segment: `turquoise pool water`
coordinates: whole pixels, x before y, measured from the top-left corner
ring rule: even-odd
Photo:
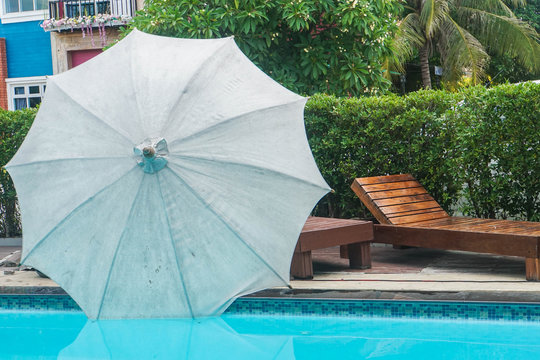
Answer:
[[[0,359],[256,359],[479,359],[540,359],[540,322],[536,317],[540,306],[524,307],[526,315],[514,320],[485,320],[471,319],[469,311],[461,312],[467,319],[452,319],[455,309],[450,306],[450,311],[435,318],[413,318],[406,316],[406,312],[362,314],[343,314],[343,304],[364,306],[366,302],[309,302],[295,301],[305,314],[286,315],[285,308],[290,312],[291,302],[274,300],[262,302],[243,300],[221,317],[196,320],[158,320],[88,321],[83,313],[74,308],[70,310],[42,311],[4,308],[0,313]],[[400,302],[404,309],[412,309],[409,313],[435,314],[439,303],[423,304]],[[327,305],[337,303],[337,311],[326,317],[312,310]],[[453,304],[459,310],[463,307],[475,307],[492,317],[496,314],[482,305]],[[500,310],[509,316],[511,306]],[[269,311],[275,312],[277,308],[282,314],[264,314]],[[378,306],[391,302],[373,303]]]

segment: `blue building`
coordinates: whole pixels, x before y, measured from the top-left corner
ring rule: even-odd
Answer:
[[[19,109],[34,106],[40,103],[45,89],[46,76],[53,74],[50,34],[40,27],[40,23],[48,17],[48,0],[0,0],[0,107],[11,110]]]

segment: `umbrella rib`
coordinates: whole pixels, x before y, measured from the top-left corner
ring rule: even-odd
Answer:
[[[143,176],[140,183],[133,201],[122,232],[120,236],[112,259],[107,278],[106,283],[102,295],[99,308],[96,319],[99,319],[101,314],[104,300],[110,281],[112,271],[122,240],[127,229],[127,225],[133,214],[133,211],[139,195],[141,191],[143,182],[145,177]]]
[[[128,45],[130,45],[129,50],[131,54],[129,65],[129,70],[131,81],[132,86],[134,89],[134,97],[135,103],[137,107],[137,122],[142,125],[141,118],[141,110],[140,112],[141,107],[139,102],[138,99],[138,92],[136,88],[135,87],[136,82],[135,79],[135,75],[133,69],[134,68],[133,63],[135,61],[136,57],[133,53],[133,41]],[[142,131],[146,132],[146,128]]]
[[[183,138],[179,138],[169,142],[169,149],[173,145],[181,143],[194,137],[199,136],[206,133],[211,131],[218,127],[225,126],[230,123],[234,122],[236,120],[254,113],[275,109],[284,106],[293,104],[297,102],[305,101],[305,98],[301,97],[301,98],[295,100],[280,104],[269,106],[265,108],[257,109],[245,112],[241,114],[234,116],[223,121],[212,125],[208,127],[195,132]]]
[[[67,91],[62,88],[59,84],[55,82],[55,84],[59,90],[65,94],[67,98],[71,99],[73,102],[80,106],[81,110],[82,109],[89,114],[112,130],[116,133],[123,137],[125,139],[131,144],[133,143],[133,140],[123,133],[106,122],[98,116],[82,105],[69,95]]]
[[[201,72],[205,65],[211,61],[219,52],[225,48],[229,41],[224,41],[223,44],[219,47],[209,56],[203,61],[201,63],[187,82],[183,90],[178,98],[174,103],[168,116],[167,120],[161,129],[161,133],[167,133],[166,130],[170,124],[172,120],[171,115],[180,102],[184,97],[187,92],[187,90],[196,79]],[[185,115],[188,111],[184,111]]]
[[[194,156],[174,154],[168,154],[172,157],[190,159],[198,161],[216,162],[218,163],[234,165],[262,170],[268,172],[285,177],[296,180],[305,184],[316,187],[321,188],[321,186],[304,179],[299,178],[289,174],[276,170],[265,168],[257,165],[253,165],[244,163],[227,160],[206,158],[202,156]]]
[[[217,219],[231,231],[231,233],[235,235],[237,239],[241,241],[247,249],[251,252],[269,269],[286,285],[288,285],[288,281],[287,281],[281,276],[277,272],[261,255],[252,248],[249,245],[228,222],[225,221],[222,216],[211,204],[206,201],[182,178],[175,172],[170,169],[169,167],[164,168],[169,171],[182,182],[197,199],[202,203],[215,215]]]
[[[123,159],[127,159],[132,157],[130,156],[125,155],[127,156],[122,156],[100,157],[88,157],[66,158],[59,158],[47,160],[43,160],[35,161],[24,163],[12,165],[6,165],[6,168],[13,168],[39,164],[48,163],[53,163],[63,161],[87,160],[91,161],[94,160],[100,160]]]
[[[160,176],[158,172],[158,183],[159,191],[162,202],[165,215],[167,222],[167,226],[169,230],[169,233],[176,263],[177,268],[183,288],[184,293],[192,318],[194,318],[194,315],[190,299],[189,298],[186,285],[181,270],[175,245],[174,246],[173,236],[171,230],[170,220],[166,208],[166,206],[162,190]]]
[[[41,239],[38,241],[25,257],[21,261],[21,263],[24,263],[36,249],[51,235],[63,224],[70,219],[80,209],[88,203],[97,196],[102,193],[106,190],[120,181],[127,175],[134,170],[138,168],[135,166],[130,170],[128,171],[113,182],[107,185],[93,195],[88,198],[71,211],[57,224]]]

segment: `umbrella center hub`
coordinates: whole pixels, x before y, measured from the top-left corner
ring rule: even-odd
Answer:
[[[143,151],[143,156],[148,159],[154,158],[155,156],[155,150],[153,147],[149,146],[145,147],[144,146],[142,153]]]
[[[168,149],[166,140],[163,138],[147,138],[138,145],[134,147],[134,151],[138,165],[140,166],[145,173],[156,173],[165,167],[167,163]]]

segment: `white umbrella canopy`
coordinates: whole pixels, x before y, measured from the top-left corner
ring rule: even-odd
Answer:
[[[7,168],[15,183],[21,207],[23,230],[23,262],[44,272],[68,292],[91,319],[128,318],[193,317],[219,315],[236,297],[262,289],[288,283],[292,254],[302,227],[313,206],[329,189],[316,166],[307,141],[303,120],[303,110],[306,99],[289,91],[268,77],[246,58],[231,38],[204,40],[180,39],[155,36],[135,30],[124,39],[104,53],[69,71],[49,78],[45,97],[27,137]]]

